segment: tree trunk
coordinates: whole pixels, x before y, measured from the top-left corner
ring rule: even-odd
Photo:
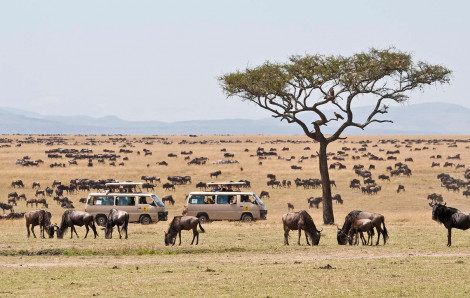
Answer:
[[[328,143],[322,141],[320,142],[319,161],[319,165],[322,184],[323,216],[324,224],[334,224],[334,217],[332,205],[332,201],[330,180],[329,173],[327,157],[327,147]]]

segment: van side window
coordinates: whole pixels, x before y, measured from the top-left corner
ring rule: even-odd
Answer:
[[[116,205],[121,206],[135,206],[135,197],[125,197],[121,196],[117,198],[117,200]]]
[[[250,196],[248,195],[241,195],[241,202],[247,202],[251,203]]]
[[[188,202],[191,204],[215,204],[215,195],[192,195]]]
[[[215,196],[213,195],[206,195],[204,198],[204,203],[207,204],[214,204],[215,202]]]
[[[194,195],[189,199],[189,203],[192,204],[204,204],[204,195]]]
[[[230,195],[229,197],[228,195],[229,203],[232,204],[236,204],[237,202],[237,196],[235,195]]]
[[[98,205],[110,206],[114,205],[114,197],[112,196],[102,196],[98,197],[93,197],[89,199],[88,204],[91,205]]]
[[[154,200],[150,197],[146,197],[144,196],[139,198],[139,204],[150,204],[148,205],[154,206],[156,205]]]
[[[227,195],[217,195],[217,204],[229,204],[229,196]]]

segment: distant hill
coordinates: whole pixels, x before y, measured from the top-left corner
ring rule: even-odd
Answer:
[[[126,121],[114,116],[109,116],[98,118],[87,116],[63,116],[43,115],[18,109],[0,108],[0,133],[5,134],[122,134],[159,135],[186,134],[226,134],[249,135],[263,134],[270,135],[284,135],[303,134],[302,130],[296,125],[280,121],[274,118],[269,118],[257,120],[239,119],[203,120],[183,121],[168,123],[156,121]],[[458,105],[443,103],[422,103],[424,104],[407,105],[396,107],[390,107],[389,112],[383,119],[392,119],[395,123],[373,123],[364,130],[353,128],[347,129],[344,134],[354,135],[358,134],[381,135],[427,135],[431,134],[452,135],[470,135],[470,109]],[[355,121],[365,119],[372,107],[361,107],[355,109]],[[327,133],[334,131],[337,126],[337,122],[331,123],[325,128]]]

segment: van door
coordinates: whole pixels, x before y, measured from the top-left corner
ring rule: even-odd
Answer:
[[[139,218],[141,213],[136,204],[136,195],[121,194],[116,197],[116,209],[128,212],[129,216],[129,221],[134,222],[135,222],[139,221]]]
[[[247,195],[240,195],[240,199],[238,204],[240,211],[238,219],[240,219],[243,212],[245,212],[250,213],[253,217],[253,219],[259,219],[259,209],[258,205],[253,204],[252,202],[254,199],[251,195],[245,194]]]
[[[226,220],[236,220],[240,218],[241,214],[240,209],[237,205],[238,200],[238,196],[233,194],[221,194],[217,196],[216,204],[217,208],[215,212],[216,216],[214,219]]]
[[[138,198],[138,202],[137,209],[140,214],[148,214],[153,222],[158,222],[158,212],[156,206],[156,204],[152,197],[148,196],[141,196],[139,197]]]

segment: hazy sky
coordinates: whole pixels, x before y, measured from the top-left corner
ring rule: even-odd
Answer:
[[[470,107],[466,91],[470,81],[470,22],[468,1],[349,1],[202,1],[62,1],[12,1],[0,0],[0,106],[20,108],[45,114],[68,115],[87,114],[93,116],[115,115],[126,120],[153,120],[166,121],[231,118],[262,118],[269,115],[258,107],[235,99],[226,99],[216,79],[219,75],[249,66],[255,66],[267,60],[284,61],[292,54],[316,53],[349,55],[373,47],[383,48],[394,46],[401,50],[414,53],[416,59],[446,66],[454,71],[452,84],[437,88],[431,86],[422,93],[414,93],[411,102],[441,101],[459,104]]]

